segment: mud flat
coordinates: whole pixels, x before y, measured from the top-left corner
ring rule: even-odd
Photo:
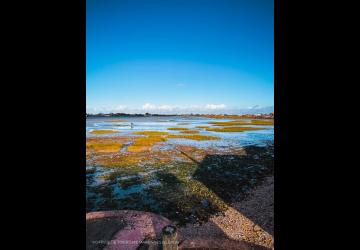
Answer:
[[[89,133],[99,135],[104,134],[110,134],[117,133],[120,131],[114,130],[110,130],[101,129],[97,130],[94,130]]]
[[[96,166],[103,170],[96,171],[89,169],[87,207],[87,211],[126,209],[133,209],[157,213],[175,221],[180,225],[188,223],[201,223],[207,221],[211,215],[226,211],[233,201],[245,198],[252,188],[258,185],[267,176],[271,175],[273,170],[273,157],[272,146],[264,147],[250,147],[221,150],[214,148],[203,149],[184,145],[176,145],[163,151],[161,146],[145,151],[137,151],[131,150],[125,153],[104,151],[93,152],[88,155]],[[91,183],[101,183],[95,186]],[[93,179],[102,179],[99,182]]]

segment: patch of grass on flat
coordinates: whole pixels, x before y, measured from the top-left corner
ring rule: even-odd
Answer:
[[[251,120],[251,124],[254,125],[274,125],[274,120],[266,120],[258,119],[256,120]]]
[[[111,157],[110,157],[106,155],[105,156],[101,156],[96,159],[96,163],[104,167],[117,168],[121,169],[121,173],[128,174],[136,174],[145,170],[141,167],[137,167],[140,162],[148,160],[146,156],[138,154],[118,154]]]
[[[108,134],[117,133],[120,131],[114,130],[94,130],[89,133],[94,134]]]
[[[196,128],[200,128],[205,129],[209,127],[210,126],[196,126]]]
[[[141,152],[150,150],[155,143],[159,142],[163,142],[167,140],[164,136],[152,135],[151,136],[135,138],[134,143],[130,146],[127,149],[128,152]]]
[[[205,129],[208,131],[221,132],[241,132],[248,131],[259,130],[263,130],[263,128],[247,127],[223,127],[221,128],[209,128]]]
[[[93,150],[97,152],[107,153],[118,152],[122,146],[122,144],[121,143],[113,142],[88,142],[86,145],[86,150]]]
[[[172,128],[168,128],[168,130],[172,130],[179,131],[190,130],[188,128],[180,127],[170,127]]]
[[[197,130],[184,130],[179,133],[190,134],[197,134],[201,132]]]
[[[142,146],[136,145],[132,145],[128,147],[127,150],[129,152],[137,153],[140,152],[149,151],[151,148],[151,146]]]
[[[157,136],[149,136],[147,137],[141,137],[135,138],[134,144],[132,145],[146,146],[150,146],[157,142],[167,141],[165,137]]]
[[[195,140],[199,141],[208,140],[218,140],[222,138],[214,136],[201,135],[197,134],[181,135],[172,134],[168,136],[168,138],[185,139]]]
[[[119,151],[124,144],[124,143],[128,142],[130,138],[126,137],[121,137],[115,136],[117,137],[91,137],[86,139],[86,151],[87,157],[93,155],[93,153],[114,153]]]
[[[140,132],[135,132],[132,134],[141,135],[147,135],[151,136],[162,135],[166,135],[170,134],[168,132],[156,131],[138,131]]]

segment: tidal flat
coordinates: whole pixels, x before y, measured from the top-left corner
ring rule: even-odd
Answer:
[[[159,117],[130,117],[123,121],[106,118],[87,118],[86,173],[86,208],[88,212],[93,211],[129,209],[152,212],[162,215],[180,225],[191,223],[204,223],[213,215],[224,213],[229,207],[231,203],[245,198],[253,188],[262,183],[265,178],[273,175],[273,140],[274,136],[273,121],[260,120],[256,121],[248,119],[234,121],[229,119],[223,119],[207,117],[187,117],[176,116],[167,118]],[[93,133],[101,130],[116,131],[111,133]],[[134,126],[129,126],[130,121]]]

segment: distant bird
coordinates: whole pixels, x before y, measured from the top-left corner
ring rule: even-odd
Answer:
[[[130,125],[132,129],[134,126],[134,125],[131,121]]]

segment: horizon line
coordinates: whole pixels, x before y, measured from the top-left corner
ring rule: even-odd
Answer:
[[[113,113],[115,112],[105,113],[86,113],[86,115],[151,115],[166,116],[170,116],[189,115],[214,115],[219,116],[238,115],[269,115],[274,114],[274,110],[273,112],[257,113],[241,113],[243,114],[235,113],[192,113],[172,113],[167,114],[155,113],[144,112],[146,113],[123,113],[119,112]]]

